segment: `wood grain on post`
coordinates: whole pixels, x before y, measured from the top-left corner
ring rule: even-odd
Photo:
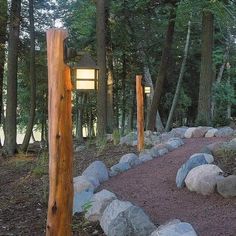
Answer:
[[[72,166],[72,136],[71,91],[72,89],[70,77],[70,68],[64,64],[63,55],[64,52],[63,45],[64,40],[67,36],[67,31],[62,29],[51,29],[47,31],[47,43],[48,65],[48,109],[49,131],[49,194],[48,209],[46,233],[47,236],[71,236],[71,231],[72,215],[73,195]]]
[[[142,76],[141,75],[137,75],[136,78],[136,88],[137,106],[137,127],[138,141],[137,145],[138,151],[142,151],[144,148],[144,120],[143,95],[142,78]]]

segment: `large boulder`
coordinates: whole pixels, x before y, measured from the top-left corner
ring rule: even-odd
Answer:
[[[73,214],[76,213],[78,213],[83,212],[86,207],[87,204],[90,204],[90,201],[93,195],[93,191],[88,189],[89,190],[85,190],[81,192],[74,192],[73,203]]]
[[[74,192],[81,192],[85,190],[91,190],[93,193],[94,189],[94,185],[84,176],[78,176],[74,178],[73,177]]]
[[[101,183],[108,180],[109,177],[107,168],[106,168],[105,164],[101,161],[95,161],[89,165],[84,171],[82,174],[83,176],[87,177],[87,179],[93,178],[98,179],[100,183]]]
[[[133,167],[137,165],[137,164],[141,164],[139,162],[138,156],[134,153],[130,153],[123,155],[120,160],[119,163],[127,163],[131,166],[129,167]]]
[[[206,195],[213,193],[215,190],[216,185],[217,181],[219,178],[223,178],[221,174],[224,172],[217,166],[212,164],[207,164],[205,165],[201,165],[192,169],[188,174],[186,178],[185,179],[185,183],[187,187],[190,191],[194,191],[201,194]]]
[[[112,201],[116,199],[116,198],[115,194],[105,189],[101,191],[93,195],[93,196],[91,199],[91,206],[86,213],[85,216],[89,221],[100,221],[100,220],[105,209]]]
[[[231,197],[236,197],[236,175],[230,175],[230,176],[220,179],[217,182],[217,189],[218,193],[222,195],[222,196],[226,198]]]
[[[193,228],[189,223],[184,222],[180,222],[180,220],[175,220],[163,225],[159,226],[157,230],[152,233],[151,236],[197,236],[197,234]]]
[[[108,234],[109,227],[111,223],[119,214],[127,209],[132,206],[133,206],[130,202],[117,200],[113,200],[106,208],[104,212],[103,213],[102,217],[100,221],[100,224],[103,230],[106,235]]]
[[[210,128],[211,130],[211,127],[198,126],[200,127],[195,127],[197,128],[193,131],[192,136],[193,138],[197,138],[204,137],[206,133]]]
[[[228,127],[221,127],[223,128],[219,128],[217,132],[215,134],[216,137],[224,137],[231,136],[234,132],[234,130],[232,128]]]
[[[170,131],[171,135],[174,137],[184,138],[184,135],[186,131],[188,128],[189,127],[178,127],[180,128],[175,128]]]
[[[149,218],[144,212],[142,209],[136,206],[131,206],[124,211],[120,212],[117,217],[113,220],[111,222],[109,225],[108,230],[108,236],[149,236],[155,229],[156,231],[156,226],[151,222]]]
[[[128,162],[124,162],[122,163],[118,163],[114,165],[111,167],[110,176],[114,176],[125,171],[129,170],[131,167],[129,163]]]
[[[185,133],[184,136],[184,138],[191,138],[193,133],[196,128],[194,127],[190,127],[192,128],[188,128]]]
[[[212,128],[208,130],[205,135],[206,138],[210,138],[215,136],[215,133],[219,130],[215,128]]]
[[[187,162],[182,165],[178,171],[176,177],[176,184],[178,188],[181,188],[185,186],[185,179],[189,172],[194,168],[201,165],[207,164],[207,162],[204,156],[205,155],[197,155],[187,160]]]

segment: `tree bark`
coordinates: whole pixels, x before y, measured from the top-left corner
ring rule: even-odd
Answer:
[[[34,16],[34,0],[29,0],[29,11],[30,31],[30,75],[31,89],[30,93],[31,95],[31,99],[30,100],[31,104],[29,114],[29,118],[25,136],[23,142],[21,146],[21,150],[24,152],[27,150],[32,132],[34,124],[35,115],[36,103],[36,77],[35,58],[35,35]]]
[[[122,86],[121,90],[122,88],[121,94],[122,92],[122,103],[121,112],[122,116],[121,119],[121,133],[123,136],[125,129],[126,112],[126,75],[127,71],[126,60],[126,56],[127,55],[123,54],[123,65],[122,82]]]
[[[2,124],[2,120],[3,112],[2,114],[3,106],[3,95],[2,97],[3,89],[3,79],[4,73],[5,55],[5,47],[7,36],[6,38],[7,31],[6,33],[7,27],[7,22],[8,18],[7,11],[8,10],[7,5],[7,0],[3,0],[1,1],[0,16],[0,124]]]
[[[48,73],[48,85],[49,99],[48,104],[49,126],[49,194],[47,219],[46,236],[68,236],[72,235],[71,229],[72,219],[73,192],[72,165],[73,160],[72,143],[72,128],[71,91],[72,89],[70,73],[70,68],[64,64],[63,55],[63,45],[64,41],[67,36],[67,31],[60,29],[51,29],[47,31]]]
[[[184,75],[187,58],[189,46],[190,41],[191,23],[189,20],[188,25],[188,29],[187,33],[186,42],[184,50],[184,55],[182,63],[180,72],[176,89],[172,104],[171,109],[169,113],[168,119],[167,122],[165,129],[167,131],[169,131],[172,125],[172,124],[174,113],[176,109],[178,101],[179,98],[182,85],[183,77]]]
[[[171,10],[170,14],[168,27],[167,29],[165,43],[163,48],[161,60],[160,67],[157,80],[156,83],[153,97],[151,105],[150,112],[147,129],[150,130],[154,131],[155,129],[156,116],[157,112],[159,106],[163,88],[164,82],[167,72],[169,61],[173,39],[174,33],[175,21],[176,15],[175,8],[174,6]]]
[[[97,0],[96,3],[96,24],[97,46],[97,57],[99,69],[98,91],[97,96],[97,134],[99,139],[103,138],[106,132],[106,129],[107,107],[106,96],[107,98],[106,87],[107,83],[106,78],[106,49],[105,36],[106,32],[105,27],[105,0]]]
[[[17,132],[16,122],[17,94],[17,68],[19,36],[20,24],[21,0],[15,0],[11,2],[10,19],[9,33],[8,48],[8,64],[7,87],[7,91],[6,114],[6,129],[4,146],[5,150],[5,154],[11,156],[15,154],[17,150],[16,138]]]
[[[202,23],[202,32],[201,61],[200,80],[199,91],[198,106],[197,123],[198,123],[202,125],[210,125],[211,123],[211,95],[213,74],[212,63],[213,40],[213,36],[214,24],[213,14],[209,11],[205,10],[203,10]]]

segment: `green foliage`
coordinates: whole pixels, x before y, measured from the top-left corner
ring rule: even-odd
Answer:
[[[44,153],[41,153],[38,157],[37,162],[36,160],[36,164],[32,170],[32,174],[37,177],[42,177],[44,175],[48,174],[48,162],[49,156],[48,158],[48,153],[42,152]]]
[[[119,129],[114,129],[112,135],[113,144],[115,145],[119,144],[120,140],[120,134]]]

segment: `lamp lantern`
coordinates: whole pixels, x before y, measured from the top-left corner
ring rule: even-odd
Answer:
[[[146,94],[150,94],[151,92],[151,87],[150,86],[146,86],[145,84],[144,89],[144,93]]]
[[[99,70],[95,62],[92,58],[87,52],[86,54],[84,54],[77,65],[75,69],[76,70],[75,81],[75,86],[76,90],[80,90],[84,91],[89,90],[96,90],[98,86],[98,74]]]

